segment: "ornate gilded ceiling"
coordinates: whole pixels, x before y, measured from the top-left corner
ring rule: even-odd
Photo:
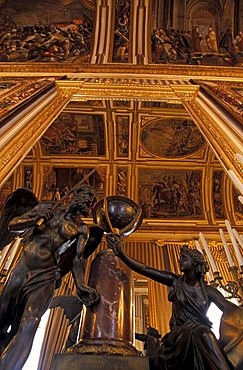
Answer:
[[[65,1],[57,0],[53,2],[37,1],[34,9],[30,1],[21,2],[5,1],[0,3],[0,61],[0,135],[0,158],[1,202],[11,190],[19,186],[31,187],[41,199],[59,198],[83,176],[88,176],[87,182],[95,187],[98,199],[111,194],[125,195],[137,201],[143,208],[145,219],[137,237],[147,239],[184,240],[195,237],[203,230],[212,238],[227,217],[234,224],[241,226],[243,210],[227,173],[230,168],[241,178],[243,173],[242,164],[236,155],[242,152],[242,107],[243,73],[240,50],[236,50],[228,57],[223,49],[216,54],[209,53],[205,39],[201,42],[202,53],[186,50],[179,42],[171,44],[171,50],[155,52],[151,38],[153,28],[165,27],[165,15],[156,1]],[[199,15],[214,19],[217,32],[225,32],[225,18],[221,1],[215,9],[202,13],[190,2],[186,2],[184,28],[192,28],[194,18],[200,23]],[[172,17],[182,30],[181,18]],[[170,19],[173,11],[164,7]],[[233,19],[233,12],[226,6],[229,16]],[[176,11],[180,8],[178,1],[174,1]],[[202,21],[201,32],[206,32],[205,25]],[[173,38],[172,29],[168,29],[169,37]]]

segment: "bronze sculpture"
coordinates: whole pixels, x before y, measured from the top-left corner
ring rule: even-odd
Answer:
[[[54,203],[49,201],[39,203],[33,208],[11,220],[8,225],[9,230],[15,233],[19,233],[22,238],[22,254],[10,277],[6,282],[0,297],[0,335],[1,351],[0,364],[2,369],[9,370],[20,369],[28,357],[37,327],[42,316],[50,304],[56,288],[60,286],[61,279],[68,271],[72,272],[77,289],[77,293],[82,303],[88,306],[100,299],[97,292],[83,283],[85,260],[97,247],[103,236],[103,230],[97,226],[90,228],[82,221],[81,216],[87,216],[89,210],[93,205],[95,199],[93,189],[87,185],[76,189],[73,193],[73,198],[68,206],[59,205],[53,208]],[[27,209],[31,208],[27,203]],[[8,216],[8,221],[12,218]],[[8,235],[5,240],[9,240]],[[28,195],[25,200],[28,200]]]
[[[146,334],[140,333],[135,333],[135,339],[140,340],[138,341],[144,342],[144,350],[149,359],[150,369],[151,370],[156,370],[160,368],[159,366],[158,359],[158,353],[160,349],[160,343],[161,335],[158,331],[158,330],[150,326],[147,329],[147,330]]]
[[[219,369],[223,370],[236,369],[240,370],[243,363],[242,354],[239,356],[239,348],[242,348],[242,309],[227,301],[219,291],[205,282],[204,275],[207,271],[208,267],[203,255],[197,250],[182,246],[181,251],[179,264],[183,275],[178,275],[168,271],[161,271],[145,265],[131,258],[124,253],[120,236],[111,233],[107,238],[108,245],[121,260],[129,267],[138,273],[143,275],[169,287],[169,295],[168,299],[172,302],[172,316],[170,322],[170,332],[165,335],[160,342],[157,351],[157,355],[154,361],[154,369],[170,369],[177,370],[196,369],[200,370]],[[213,333],[210,329],[211,323],[206,315],[210,302],[214,302],[223,312],[230,313],[237,312],[237,324],[241,326],[241,336],[233,343],[233,347],[238,347],[229,358],[233,360],[233,366],[228,360],[221,349],[217,340]]]

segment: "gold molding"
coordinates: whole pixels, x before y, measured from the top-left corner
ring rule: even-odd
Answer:
[[[236,169],[240,176],[243,177],[243,167],[239,160],[235,156],[237,151],[233,144],[232,140],[227,139],[226,135],[223,134],[219,127],[210,116],[210,112],[206,113],[200,106],[199,101],[193,100],[185,103],[188,109],[195,121],[198,126],[204,134],[209,142],[214,148],[218,155],[217,156],[224,164],[226,169]]]
[[[200,66],[184,65],[169,64],[165,65],[147,64],[149,65],[121,64],[115,64],[117,63],[99,65],[86,63],[88,64],[68,63],[64,62],[62,63],[0,63],[0,76],[33,76],[33,74],[40,74],[43,76],[67,76],[71,78],[83,77],[84,75],[96,78],[95,77],[99,74],[106,77],[109,73],[112,77],[121,75],[123,77],[129,76],[131,78],[137,77],[138,78],[150,78],[153,76],[158,79],[167,79],[188,80],[192,79],[215,80],[217,81],[224,80],[242,81],[243,77],[243,68],[239,67]]]
[[[37,114],[35,118],[28,121],[25,126],[20,129],[14,137],[11,137],[11,141],[6,145],[0,153],[1,154],[0,165],[0,187],[9,176],[13,173],[15,169],[22,161],[27,154],[39,139],[55,118],[69,101],[69,98],[65,97],[61,94],[57,94],[53,99],[44,109]]]
[[[190,100],[195,99],[199,91],[199,85],[171,85],[172,90],[175,92],[176,96],[178,96],[181,100],[183,102],[192,101]]]
[[[96,81],[82,80],[78,80],[71,81],[61,80],[56,82],[59,90],[71,95],[73,94],[72,101],[80,101],[92,99],[97,99],[97,95],[101,99],[124,100],[125,95],[126,100],[147,101],[162,101],[170,103],[181,103],[182,98],[187,101],[195,98],[200,87],[196,85],[182,84],[178,85],[161,83],[156,84],[148,83],[145,79],[143,83],[138,80],[134,79],[130,81],[126,79],[122,79],[118,81],[111,78],[110,79],[96,78]]]

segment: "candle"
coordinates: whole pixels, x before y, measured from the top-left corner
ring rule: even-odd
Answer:
[[[212,268],[213,272],[217,272],[218,271],[215,263],[212,256],[210,251],[203,234],[200,231],[199,236],[201,240],[207,255]]]
[[[209,282],[214,282],[215,280],[212,273],[210,269],[209,270],[207,273],[208,274],[207,277],[208,275]]]
[[[238,234],[237,230],[233,228],[232,230],[236,239],[237,239],[241,247],[243,248],[243,238]]]
[[[222,229],[219,229],[220,236],[223,243],[224,249],[229,263],[230,267],[234,266],[234,264],[229,248],[226,240],[225,237],[224,233]]]
[[[197,240],[195,240],[196,248],[197,250],[203,254],[203,252],[199,241]]]
[[[230,236],[231,240],[236,256],[237,260],[239,264],[239,266],[243,266],[243,258],[238,247],[237,242],[236,240],[230,224],[228,220],[225,220],[225,222],[228,232]]]
[[[228,170],[228,173],[231,179],[235,186],[239,191],[241,194],[242,196],[243,194],[243,184],[238,177],[232,170]]]
[[[198,251],[204,255],[199,241],[197,240],[195,240],[196,247]],[[209,282],[215,281],[214,280],[214,278],[210,269],[209,269],[208,273],[207,271]]]

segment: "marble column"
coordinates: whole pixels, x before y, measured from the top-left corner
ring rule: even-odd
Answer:
[[[133,345],[134,335],[133,324],[134,326],[133,301],[133,287],[132,274],[131,270],[118,259],[111,250],[102,250],[93,261],[91,267],[89,285],[97,290],[100,295],[100,301],[93,307],[87,309],[83,317],[80,340],[69,352],[87,354],[112,354],[133,356],[137,356],[139,353]]]

